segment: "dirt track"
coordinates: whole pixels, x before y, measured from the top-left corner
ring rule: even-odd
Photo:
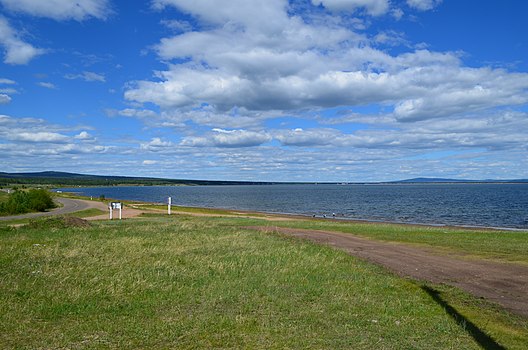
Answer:
[[[528,318],[528,266],[472,259],[463,259],[459,257],[443,255],[427,249],[412,247],[408,245],[370,240],[349,234],[326,231],[256,226],[247,228],[264,231],[270,231],[310,240],[315,242],[329,245],[345,251],[353,255],[385,267],[401,276],[438,283],[444,283],[458,287],[476,296],[485,298],[502,306],[512,312]]]

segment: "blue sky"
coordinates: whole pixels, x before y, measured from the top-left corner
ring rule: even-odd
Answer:
[[[415,0],[345,0],[269,1],[159,0],[131,1],[115,0],[0,0],[0,171],[19,172],[52,170],[94,174],[198,179],[276,181],[382,181],[418,177],[487,179],[528,178],[528,29],[523,18],[528,11],[528,1]]]

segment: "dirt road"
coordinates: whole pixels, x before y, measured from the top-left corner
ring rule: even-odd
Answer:
[[[362,238],[349,234],[327,231],[255,226],[247,228],[258,230],[277,232],[287,235],[310,240],[317,243],[326,244],[345,251],[355,256],[385,267],[399,275],[416,279],[456,286],[476,296],[485,298],[500,305],[516,314],[528,317],[528,266],[506,263],[493,262],[485,260],[469,259],[437,253],[432,250],[414,247],[402,244],[376,241]]]

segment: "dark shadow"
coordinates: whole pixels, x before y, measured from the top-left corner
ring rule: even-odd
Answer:
[[[500,349],[505,350],[506,348],[495,341],[495,340],[480,329],[473,323],[465,317],[459,313],[456,309],[449,305],[446,301],[442,299],[439,292],[427,286],[421,286],[422,289],[437,303],[442,306],[448,315],[452,317],[459,326],[460,326],[473,337],[473,338],[483,349],[490,350]]]

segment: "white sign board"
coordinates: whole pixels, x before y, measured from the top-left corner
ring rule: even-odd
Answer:
[[[122,203],[120,202],[111,202],[111,205],[112,209],[121,209],[122,207]]]

